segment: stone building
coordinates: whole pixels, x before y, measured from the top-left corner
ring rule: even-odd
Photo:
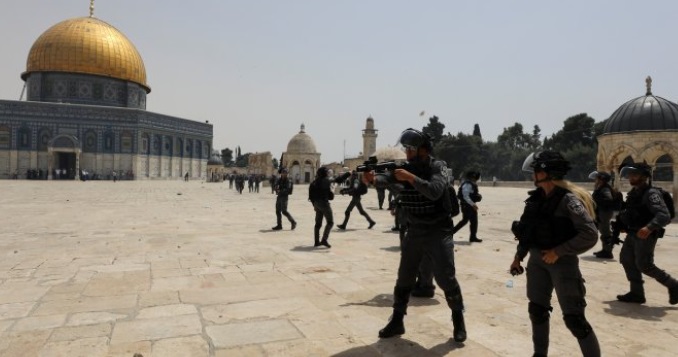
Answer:
[[[348,158],[344,158],[344,166],[349,168],[351,170],[355,170],[356,167],[363,164],[370,156],[374,156],[376,149],[377,130],[374,127],[374,120],[370,115],[366,120],[365,128],[362,135],[363,139],[363,150],[358,157],[354,157]]]
[[[274,171],[272,164],[272,153],[268,152],[256,153],[250,153],[248,159],[248,170],[247,170],[249,174],[264,175],[268,177],[272,175]]]
[[[606,122],[603,132],[598,138],[597,169],[613,173],[618,177],[618,167],[625,162],[640,162],[645,161],[654,167],[655,180],[659,172],[663,173],[661,180],[666,180],[673,184],[671,188],[675,202],[678,197],[678,167],[676,163],[678,159],[678,104],[658,96],[653,95],[651,89],[652,78],[646,77],[646,95],[629,100],[619,107]],[[621,180],[616,180],[615,184],[618,188]]]
[[[320,153],[317,152],[315,143],[311,137],[305,131],[305,125],[302,123],[299,133],[293,136],[288,143],[287,149],[283,154],[283,159],[282,166],[289,170],[288,176],[298,183],[309,183],[314,180],[316,171],[320,166]]]
[[[213,129],[211,124],[145,111],[147,96],[151,90],[147,82],[145,66],[139,52],[125,35],[109,24],[94,17],[92,5],[89,17],[72,18],[58,23],[47,30],[35,41],[28,55],[26,70],[21,76],[25,83],[27,101],[0,100],[0,178],[8,178],[15,175],[21,178],[29,176],[29,172],[39,172],[39,178],[52,178],[57,169],[71,179],[77,178],[82,170],[105,177],[115,171],[127,177],[136,179],[159,178],[180,178],[186,173],[195,178],[204,176],[212,145]]]

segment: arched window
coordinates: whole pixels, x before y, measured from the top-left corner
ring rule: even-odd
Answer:
[[[88,130],[85,135],[84,146],[83,150],[86,152],[96,152],[97,150],[97,135],[95,131],[91,130]]]
[[[19,130],[18,137],[19,141],[18,143],[18,147],[22,149],[29,149],[31,146],[31,131],[29,128],[25,127],[20,129]]]
[[[667,153],[657,159],[653,174],[653,180],[660,181],[673,181],[673,163],[671,158]]]
[[[52,139],[51,130],[44,128],[39,131],[38,138],[38,150],[41,151],[47,151],[49,141]]]
[[[113,152],[114,148],[114,135],[111,131],[107,132],[103,135],[103,150],[106,152]]]
[[[121,152],[125,153],[129,153],[133,152],[133,138],[132,133],[128,131],[125,131],[121,133],[120,140],[120,148]]]
[[[140,150],[141,148],[141,153],[146,154],[150,153],[149,152],[150,138],[148,134],[147,133],[143,133],[145,134],[142,134],[141,145]]]

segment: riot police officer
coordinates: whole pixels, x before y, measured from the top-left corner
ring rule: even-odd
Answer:
[[[600,240],[602,244],[602,248],[600,251],[593,253],[597,258],[606,259],[613,259],[613,242],[610,222],[614,214],[615,206],[613,190],[609,183],[611,179],[611,175],[606,172],[592,171],[588,177],[595,180],[595,185],[592,197],[596,205],[596,224],[600,234]]]
[[[282,215],[285,215],[291,224],[291,230],[295,229],[297,224],[293,217],[287,210],[289,196],[293,191],[293,184],[288,177],[288,171],[285,167],[280,170],[280,176],[274,185],[274,189],[277,195],[276,202],[276,211],[277,225],[271,228],[274,230],[282,230]]]
[[[334,200],[334,194],[331,188],[332,183],[340,183],[350,176],[350,172],[333,179],[329,179],[329,170],[325,167],[319,167],[316,173],[316,177],[313,182],[309,185],[309,195],[308,199],[312,203],[315,213],[314,240],[314,247],[318,247],[322,245],[328,248],[332,248],[328,241],[330,232],[333,225],[333,214],[329,200]],[[324,217],[326,222],[321,241],[320,237],[320,231]]]
[[[349,180],[349,184],[347,188],[341,190],[341,194],[347,194],[351,196],[351,200],[345,211],[345,217],[343,223],[336,225],[338,229],[345,230],[352,211],[354,207],[357,208],[359,213],[366,218],[369,225],[367,229],[372,229],[376,222],[373,221],[369,215],[363,208],[361,202],[361,196],[367,193],[368,189],[366,184],[361,181],[356,171],[353,171]]]
[[[515,256],[510,268],[511,273],[515,275],[525,271],[520,263],[530,253],[527,265],[527,296],[529,300],[528,311],[531,322],[534,356],[546,356],[548,352],[550,327],[549,320],[552,309],[550,302],[554,288],[562,311],[565,325],[577,339],[583,356],[600,356],[600,347],[593,329],[585,317],[585,295],[584,280],[579,268],[578,255],[592,248],[597,242],[597,231],[593,220],[594,212],[594,205],[588,192],[563,179],[564,175],[571,169],[569,163],[559,153],[551,151],[541,151],[529,155],[523,165],[523,170],[531,173],[537,190],[531,191],[520,220],[513,223],[512,230],[519,242]]]
[[[633,187],[627,195],[625,209],[620,213],[619,218],[627,234],[620,253],[620,260],[630,284],[630,292],[617,296],[618,301],[641,304],[645,302],[642,274],[652,277],[667,288],[669,293],[669,304],[678,304],[678,281],[654,264],[654,252],[657,240],[663,236],[663,229],[670,221],[670,214],[660,192],[651,185],[652,168],[646,163],[631,163],[623,167],[620,172],[620,176],[629,179],[629,183]]]
[[[430,137],[421,131],[409,128],[402,132],[399,141],[405,150],[407,158],[407,165],[387,173],[377,174],[367,171],[363,176],[363,183],[373,183],[377,188],[386,186],[398,193],[400,208],[406,212],[407,231],[401,245],[401,255],[397,279],[394,289],[393,313],[389,322],[379,333],[379,338],[388,338],[406,333],[403,320],[423,255],[428,256],[433,264],[433,273],[438,285],[444,292],[447,303],[452,311],[453,335],[455,341],[462,342],[466,340],[467,336],[463,313],[463,302],[461,290],[455,274],[451,212],[446,163],[442,161],[436,160],[431,156],[432,144]]]

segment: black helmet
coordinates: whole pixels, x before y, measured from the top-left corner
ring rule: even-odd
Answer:
[[[404,147],[410,147],[417,148],[422,147],[426,148],[429,152],[432,151],[432,141],[431,137],[427,134],[420,131],[412,128],[408,128],[402,132],[398,142]]]
[[[280,170],[280,174],[286,174],[288,173],[288,169],[286,168],[281,168]]]
[[[325,167],[320,167],[317,169],[316,176],[319,177],[327,177],[328,175],[328,169]]]
[[[601,171],[594,171],[590,173],[588,177],[590,179],[594,179],[598,178],[605,182],[609,182],[611,180],[611,176],[609,173]]]
[[[533,172],[542,171],[547,173],[551,177],[555,179],[562,179],[571,168],[569,162],[558,152],[547,150],[531,153],[525,160],[522,167],[522,170],[528,172]]]
[[[479,180],[481,175],[480,176],[480,172],[474,171],[468,171],[465,175],[466,178],[472,180]]]
[[[639,173],[644,176],[648,177],[652,177],[652,167],[644,162],[642,163],[629,163],[625,164],[623,168],[621,168],[620,173],[620,177],[627,178],[629,173]]]

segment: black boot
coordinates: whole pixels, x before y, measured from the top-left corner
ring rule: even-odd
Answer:
[[[279,224],[271,228],[271,230],[282,230],[283,226],[282,228],[282,225]]]
[[[599,357],[601,356],[599,343],[595,334],[592,329],[587,336],[578,340],[578,343],[583,356],[590,357]]]
[[[369,220],[368,219],[369,224],[368,229],[372,229],[376,223],[375,221]]]
[[[617,295],[617,300],[621,302],[632,303],[643,304],[647,301],[646,300],[644,296],[636,293],[630,292],[627,293],[622,295]]]
[[[668,288],[669,294],[669,303],[672,305],[678,304],[678,284]]]
[[[465,323],[462,310],[453,310],[452,313],[452,319],[454,328],[453,333],[454,340],[459,343],[464,342],[467,338]]]
[[[379,331],[379,338],[388,338],[401,335],[405,333],[404,322],[403,324],[404,313],[394,310],[389,322],[384,328]]]
[[[602,259],[613,259],[614,257],[612,252],[611,251],[601,250],[602,251],[595,252],[593,253],[595,257]]]

